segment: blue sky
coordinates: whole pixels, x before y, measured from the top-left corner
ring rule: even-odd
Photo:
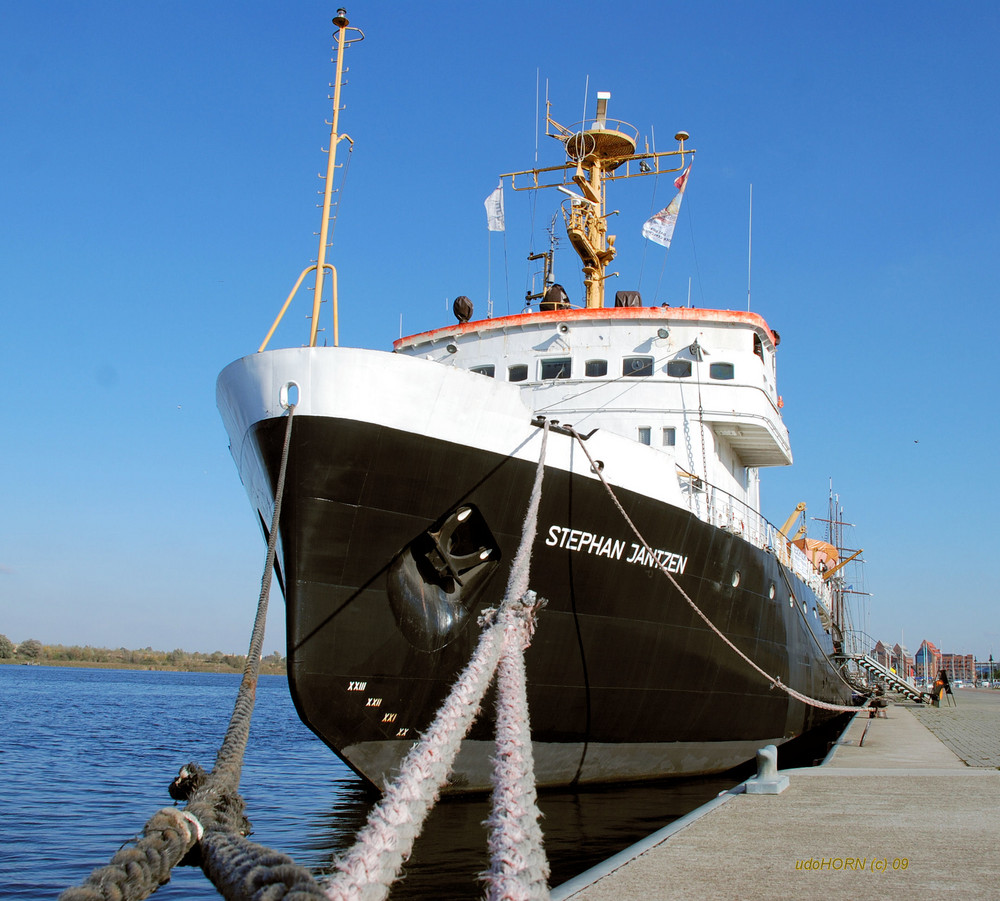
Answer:
[[[628,120],[664,150],[682,128],[698,152],[669,259],[638,238],[643,219],[670,199],[672,185],[633,181],[615,190],[621,283],[658,302],[695,305],[746,309],[748,190],[753,183],[753,308],[781,333],[778,381],[797,462],[790,470],[763,472],[764,513],[779,524],[800,499],[825,517],[830,478],[865,553],[871,634],[915,648],[925,636],[947,651],[1000,656],[995,580],[997,404],[993,390],[1000,234],[997,97],[1000,8],[990,3],[532,3],[510,0],[501,4],[356,2],[347,11],[367,39],[349,52],[342,127],[355,139],[332,250],[340,272],[341,343],[388,349],[401,328],[407,334],[449,323],[451,298],[467,293],[482,314],[488,288],[498,313],[518,311],[524,293],[531,210],[526,195],[508,196],[508,232],[489,241],[482,203],[501,173],[534,163],[536,98],[547,80],[555,119],[572,125],[599,89],[613,92],[608,115]],[[6,3],[0,45],[2,328],[0,351],[5,426],[0,534],[0,631],[15,640],[192,650],[245,651],[265,551],[214,407],[214,377],[227,363],[256,349],[299,272],[315,257],[323,155],[334,3],[56,2]],[[298,345],[308,338],[304,298],[290,313],[275,342]],[[283,649],[282,602],[276,592],[265,650]],[[535,212],[535,248],[557,202],[542,195]],[[564,252],[556,272],[572,294],[580,287]],[[539,163],[558,164],[558,144],[541,136]],[[589,15],[608,28],[598,39]]]

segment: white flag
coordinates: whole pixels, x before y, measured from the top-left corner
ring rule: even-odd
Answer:
[[[646,221],[642,229],[642,236],[662,246],[669,248],[676,223],[688,176],[691,167],[689,166],[675,181],[675,186],[680,190],[668,206]]]
[[[484,201],[487,214],[488,228],[491,231],[504,231],[505,227],[503,191],[501,183]]]

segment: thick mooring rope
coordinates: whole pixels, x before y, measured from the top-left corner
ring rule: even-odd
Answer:
[[[811,698],[784,684],[778,677],[770,675],[740,649],[713,623],[684,590],[674,576],[658,558],[651,547],[627,513],[604,476],[601,467],[597,465],[591,456],[582,437],[573,427],[566,425],[565,429],[573,434],[591,465],[591,471],[597,475],[615,505],[646,551],[649,559],[655,561],[657,567],[668,579],[691,608],[720,639],[754,670],[766,679],[773,687],[777,687],[792,697],[810,706],[836,712],[859,712],[857,707],[832,704],[821,700]]]
[[[486,822],[489,832],[490,869],[481,875],[487,887],[486,897],[491,901],[540,901],[549,897],[548,887],[549,867],[539,823],[527,697],[524,652],[529,644],[533,623],[525,619],[516,620],[512,613],[504,611],[511,622],[506,631],[497,673],[496,728],[497,753],[494,760],[492,813]],[[534,592],[526,592],[526,599],[534,599]]]
[[[497,674],[496,721],[496,756],[494,760],[492,812],[488,820],[491,867],[483,876],[489,901],[540,901],[549,897],[548,886],[549,868],[540,827],[534,772],[524,655],[534,631],[535,594],[527,589],[532,547],[536,536],[548,426],[547,421],[543,428],[542,450],[520,544],[514,560],[507,592],[507,599],[523,598],[529,614],[520,617],[507,605],[500,611],[507,624]]]
[[[449,774],[462,741],[471,726],[502,655],[521,659],[521,685],[523,689],[523,651],[533,633],[538,602],[527,588],[531,548],[535,536],[548,431],[546,423],[535,481],[520,544],[513,562],[503,603],[498,611],[485,611],[479,622],[484,626],[475,652],[428,729],[401,762],[399,775],[370,814],[352,849],[334,863],[337,871],[326,884],[326,896],[333,901],[383,901],[412,850],[413,843]],[[485,878],[491,900],[547,898],[548,867],[543,854],[530,762],[530,740],[525,697],[512,702],[518,713],[508,713],[509,700],[497,700],[507,716],[522,720],[519,727],[498,729],[497,741],[512,742],[498,749],[495,800],[490,843],[494,862]],[[507,676],[497,685],[500,692],[508,691]],[[526,734],[528,748],[526,777],[523,747]],[[530,791],[525,791],[524,779],[531,780]],[[522,876],[528,877],[523,885],[514,885]],[[497,811],[496,804],[509,806]]]
[[[233,713],[213,770],[206,776],[197,766],[185,767],[175,785],[185,784],[190,800],[185,810],[164,807],[149,819],[140,838],[117,852],[107,866],[94,870],[83,884],[63,891],[59,901],[141,901],[170,879],[171,869],[192,853],[224,898],[274,901],[323,897],[311,875],[285,857],[242,838],[250,829],[239,792],[239,782],[254,704],[288,458],[294,410],[294,404],[289,409],[260,596],[246,664]]]
[[[175,864],[197,861],[222,897],[231,901],[316,901],[324,898],[357,901],[383,900],[409,854],[426,816],[436,800],[496,671],[497,675],[497,755],[495,759],[493,812],[489,820],[491,867],[483,876],[489,901],[546,901],[549,869],[542,842],[534,781],[523,655],[534,633],[537,610],[544,604],[527,588],[531,550],[536,533],[548,429],[544,428],[540,457],[519,548],[514,558],[505,596],[499,610],[486,610],[479,621],[483,628],[477,648],[428,730],[402,762],[400,774],[370,816],[353,849],[335,865],[340,872],[321,889],[310,873],[285,855],[246,840],[250,828],[238,788],[254,702],[287,465],[294,407],[290,407],[276,491],[265,569],[249,653],[234,711],[212,772],[206,775],[195,763],[184,767],[171,789],[175,797],[191,797],[186,809],[163,808],[148,821],[141,839],[116,854],[109,865],[94,871],[83,885],[64,891],[59,901],[140,901],[168,881]]]

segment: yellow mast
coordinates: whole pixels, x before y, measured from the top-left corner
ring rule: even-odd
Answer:
[[[266,347],[308,272],[316,272],[315,279],[309,346],[316,347],[319,324],[319,317],[326,272],[330,270],[333,312],[334,346],[339,346],[339,328],[337,282],[336,267],[326,262],[332,202],[333,182],[336,166],[336,149],[340,141],[346,139],[353,145],[352,139],[346,134],[338,134],[341,90],[343,82],[344,62],[344,50],[347,44],[363,40],[364,36],[360,29],[350,28],[345,9],[340,8],[332,21],[337,28],[336,71],[334,84],[333,109],[329,146],[327,150],[327,169],[324,178],[324,196],[317,262],[302,271],[258,351],[262,352]],[[347,31],[355,32],[357,36],[348,38]]]
[[[684,142],[689,136],[684,132],[678,132],[679,150],[636,154],[638,132],[632,125],[607,117],[607,105],[611,93],[599,92],[596,116],[569,129],[551,119],[548,101],[546,115],[546,134],[564,143],[568,161],[565,165],[503,174],[501,178],[509,178],[514,191],[554,187],[571,196],[569,212],[564,209],[564,217],[569,238],[582,263],[586,307],[594,308],[604,307],[604,283],[608,276],[607,268],[616,255],[614,234],[609,236],[607,226],[606,183],[618,179],[678,172],[684,168],[684,154],[696,152],[685,149]],[[667,157],[680,155],[680,165],[673,168],[661,168]],[[550,173],[562,173],[562,180],[546,183]],[[529,177],[529,183],[518,186],[518,177]],[[572,192],[567,183],[567,176],[580,193]]]

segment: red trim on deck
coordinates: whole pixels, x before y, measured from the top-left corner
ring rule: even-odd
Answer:
[[[393,342],[394,351],[403,346],[434,342],[446,337],[457,337],[470,332],[501,331],[509,327],[518,327],[529,323],[550,323],[555,324],[577,321],[646,319],[655,320],[679,320],[739,323],[759,327],[769,336],[773,347],[775,343],[774,334],[763,318],[758,313],[737,311],[676,307],[609,307],[597,309],[570,309],[516,314],[492,319],[476,320],[444,327],[398,339]]]

